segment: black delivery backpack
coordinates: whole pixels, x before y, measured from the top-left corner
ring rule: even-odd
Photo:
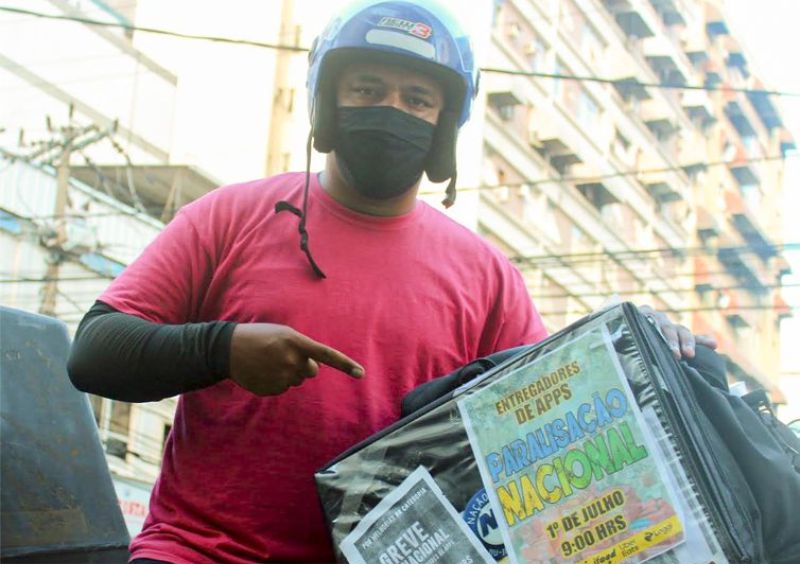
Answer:
[[[606,563],[615,562],[720,563],[800,562],[800,525],[793,510],[800,506],[800,442],[773,417],[763,390],[739,398],[728,393],[723,358],[701,346],[692,362],[675,360],[656,326],[633,305],[625,302],[586,317],[540,343],[491,355],[417,388],[403,400],[403,419],[341,455],[316,473],[317,487],[338,559],[343,562],[385,563],[558,562]]]

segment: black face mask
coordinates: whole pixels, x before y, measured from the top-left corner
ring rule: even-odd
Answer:
[[[435,128],[433,124],[392,107],[377,106],[373,107],[337,107],[337,126],[335,146],[335,154],[340,171],[345,181],[365,197],[382,200],[401,195],[414,185],[422,175],[431,146]]]

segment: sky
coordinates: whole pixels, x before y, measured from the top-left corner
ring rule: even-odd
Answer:
[[[800,67],[794,60],[796,53],[800,52],[800,36],[796,25],[800,18],[800,0],[727,0],[727,11],[734,36],[740,37],[754,68],[770,89],[800,93]],[[786,243],[800,243],[800,222],[791,214],[800,210],[800,157],[787,159],[784,191],[786,216],[784,235]],[[800,349],[797,345],[800,340],[800,310],[795,310],[795,317],[782,323],[782,372],[787,373],[800,373]],[[800,96],[794,97],[782,97],[779,102],[786,126],[790,129],[796,141],[800,142]],[[800,248],[785,253],[793,268],[793,275],[784,278],[784,284],[800,284]],[[791,388],[784,384],[784,392],[790,396],[791,411],[800,417],[800,386],[796,385]],[[800,288],[787,287],[784,291],[784,295],[792,306],[800,306]]]

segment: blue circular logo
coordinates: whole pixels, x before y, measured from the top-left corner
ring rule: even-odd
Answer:
[[[465,507],[462,517],[470,528],[481,541],[487,550],[496,561],[505,557],[507,553],[498,524],[490,505],[488,495],[484,488],[475,493]]]

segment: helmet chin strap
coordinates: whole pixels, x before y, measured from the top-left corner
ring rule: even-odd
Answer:
[[[447,186],[446,190],[446,194],[445,198],[441,202],[445,208],[449,208],[455,203],[456,197],[456,185],[457,175],[456,171],[453,171],[453,174],[450,179]]]
[[[309,246],[309,234],[306,227],[309,187],[310,181],[310,167],[312,144],[312,132],[310,131],[308,136],[306,148],[306,161],[305,180],[303,194],[302,211],[287,201],[282,200],[276,203],[275,208],[276,213],[287,211],[295,215],[299,218],[298,231],[300,235],[300,248],[304,253],[314,273],[321,279],[325,279],[326,276],[314,259]]]

